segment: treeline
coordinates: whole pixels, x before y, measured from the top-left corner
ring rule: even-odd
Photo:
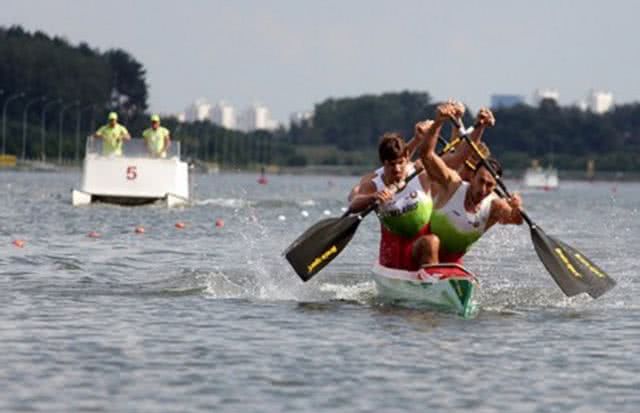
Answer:
[[[486,132],[485,139],[492,151],[509,168],[526,168],[534,157],[545,163],[552,163],[561,169],[584,170],[589,159],[595,160],[598,170],[627,171],[640,171],[640,104],[621,105],[604,114],[597,114],[574,107],[558,107],[554,101],[546,100],[538,107],[523,105],[495,110],[497,125]],[[412,135],[412,128],[416,121],[433,116],[435,105],[427,93],[403,92],[343,99],[331,99],[316,105],[314,118],[310,121],[291,128],[287,137],[294,144],[334,147],[342,151],[366,151],[374,158],[369,162],[376,162],[375,149],[379,138],[384,131],[400,131],[408,140]],[[472,125],[471,111],[467,111],[465,121],[467,125]],[[306,159],[311,163],[324,163],[325,159]],[[335,152],[324,151],[325,155],[335,158]],[[319,153],[306,148],[305,153]],[[343,156],[348,165],[351,158]]]
[[[148,91],[144,66],[124,50],[115,49],[102,52],[84,43],[74,46],[63,38],[49,36],[41,32],[30,33],[17,26],[0,29],[0,96],[6,127],[2,137],[4,152],[31,159],[80,159],[84,152],[84,138],[104,122],[109,111],[116,111],[125,125],[137,137],[149,124],[147,109]],[[294,165],[352,165],[370,167],[377,163],[376,149],[379,138],[385,131],[397,131],[410,138],[416,121],[433,116],[436,104],[426,92],[403,92],[326,100],[316,105],[312,119],[273,132],[259,131],[249,133],[227,130],[208,121],[180,123],[176,118],[162,118],[162,124],[171,130],[174,139],[181,142],[183,155],[190,158],[219,163],[224,167],[247,167],[263,164]],[[602,116],[573,107],[559,107],[552,101],[544,101],[538,108],[525,105],[496,110],[497,125],[486,132],[485,139],[493,152],[508,168],[525,168],[534,157],[545,163],[551,162],[561,169],[584,170],[587,160],[594,159],[598,170],[625,171],[640,171],[640,104],[620,105]],[[465,121],[470,126],[473,120],[469,109]]]
[[[128,120],[141,116],[146,111],[148,94],[144,68],[138,61],[125,51],[118,49],[101,52],[84,43],[74,46],[62,37],[51,37],[40,31],[31,33],[18,26],[0,29],[0,84],[3,118],[6,122],[6,152],[21,155],[22,150],[23,120],[30,126],[27,130],[26,156],[32,158],[44,152],[52,156],[58,153],[58,141],[51,134],[57,135],[62,125],[63,138],[62,143],[63,155],[66,159],[75,156],[76,131],[82,130],[84,139],[85,132],[91,127],[95,127],[97,121],[102,121],[109,110],[117,111],[123,119]],[[41,124],[44,119],[45,131],[50,138],[45,141],[46,148],[41,147]]]
[[[134,136],[140,136],[143,129],[149,127],[148,94],[145,69],[142,64],[124,50],[115,49],[102,52],[84,43],[74,46],[65,39],[38,31],[31,33],[18,26],[0,29],[0,107],[6,114],[3,118],[6,131],[2,136],[4,152],[29,159],[65,160],[80,160],[84,154],[85,137],[106,121],[107,112],[116,111],[121,121]],[[229,167],[245,167],[252,164],[279,163],[301,164],[305,162],[286,141],[274,142],[274,134],[262,131],[247,134],[218,127],[207,121],[181,123],[174,117],[162,118],[162,123],[172,131],[174,139],[180,140],[184,157],[219,163]]]

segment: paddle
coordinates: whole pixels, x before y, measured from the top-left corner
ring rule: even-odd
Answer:
[[[557,239],[546,234],[538,225],[534,223],[524,210],[521,210],[521,215],[530,228],[532,241],[538,256],[547,270],[564,293],[570,297],[585,292],[593,298],[598,298],[616,285],[615,281],[611,278],[599,267],[592,262],[576,249]],[[453,122],[459,130],[461,135],[477,154],[482,164],[491,174],[495,179],[500,188],[504,193],[499,195],[506,197],[511,196],[505,184],[492,167],[479,152],[477,148],[470,140],[467,132],[458,119],[451,118]]]
[[[363,218],[376,209],[377,204],[373,203],[360,213],[352,213],[349,209],[339,218],[329,218],[321,220],[309,228],[300,236],[285,250],[284,255],[301,279],[306,282],[333,260],[346,246],[352,238]],[[404,187],[405,184],[418,175],[421,171],[416,171],[405,178],[404,182],[399,186],[392,186],[394,192]],[[446,147],[448,142],[440,135],[439,140]]]
[[[355,233],[362,219],[378,207],[375,201],[360,213],[352,213],[349,209],[339,218],[329,218],[321,220],[308,229],[285,250],[284,255],[301,279],[306,282],[333,260],[347,245]],[[390,189],[394,193],[403,188],[405,184],[421,173],[421,170],[416,170],[404,179],[401,185],[392,185]]]

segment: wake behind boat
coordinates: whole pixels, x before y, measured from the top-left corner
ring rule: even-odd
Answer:
[[[172,142],[165,157],[154,157],[150,155],[143,139],[132,139],[125,144],[123,154],[118,156],[113,155],[105,156],[102,149],[103,141],[88,137],[86,147],[86,152],[83,165],[82,181],[80,189],[72,191],[72,202],[74,206],[87,205],[93,202],[105,202],[126,205],[139,205],[162,200],[170,207],[187,204],[189,200],[189,171],[188,164],[180,159],[180,142]]]
[[[470,318],[477,314],[478,307],[474,299],[475,292],[479,284],[475,276],[459,264],[440,264],[423,266],[419,271],[408,271],[386,267],[376,262],[372,270],[372,274],[378,290],[381,297],[396,302],[414,304],[444,311],[455,313],[465,318]]]

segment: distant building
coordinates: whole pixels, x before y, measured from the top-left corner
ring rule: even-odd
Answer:
[[[512,94],[495,94],[491,96],[491,108],[495,109],[504,108],[509,108],[520,104],[524,104],[525,100],[524,96]]]
[[[185,120],[188,122],[200,121],[205,120],[210,118],[211,105],[204,98],[200,98],[190,105],[185,111]]]
[[[582,99],[576,102],[576,106],[582,111],[586,111],[589,110],[589,106],[586,100],[584,99]]]
[[[554,89],[535,89],[533,96],[533,102],[534,106],[539,106],[542,101],[543,100],[547,99],[555,101],[556,105],[559,101],[559,96],[560,96],[558,91]]]
[[[602,114],[612,109],[614,104],[613,97],[612,93],[608,92],[599,91],[595,91],[591,90],[589,94],[586,101],[587,109],[594,113]]]
[[[211,110],[211,121],[215,124],[223,127],[227,129],[236,129],[236,115],[234,107],[220,100]]]
[[[271,119],[270,111],[266,106],[259,104],[255,104],[244,111],[238,120],[239,129],[248,132],[259,130],[275,130],[278,126],[277,122]]]
[[[299,112],[295,112],[291,113],[290,118],[290,124],[293,125],[300,126],[304,123],[310,124],[312,120],[313,116],[313,112],[311,111],[297,111]]]

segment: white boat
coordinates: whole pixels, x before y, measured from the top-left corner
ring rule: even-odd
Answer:
[[[404,303],[413,303],[427,307],[456,313],[466,318],[473,317],[477,312],[478,307],[474,299],[475,292],[479,284],[475,276],[463,267],[457,264],[441,264],[424,266],[419,271],[409,271],[385,267],[376,262],[372,270],[373,276],[379,293],[383,298]]]
[[[523,184],[525,187],[549,190],[550,189],[555,189],[559,186],[559,182],[557,169],[551,167],[543,168],[538,165],[537,161],[533,161],[531,167],[526,170],[523,176]]]
[[[81,188],[72,191],[72,202],[74,206],[87,205],[93,202],[105,202],[126,205],[138,205],[162,200],[170,207],[188,204],[190,195],[189,168],[188,164],[180,159],[180,143],[173,141],[170,146],[166,157],[152,157],[149,153],[143,139],[132,139],[123,143],[123,154],[119,156],[115,155],[106,156],[102,155],[102,140],[88,137],[86,147],[86,152],[83,164]]]

